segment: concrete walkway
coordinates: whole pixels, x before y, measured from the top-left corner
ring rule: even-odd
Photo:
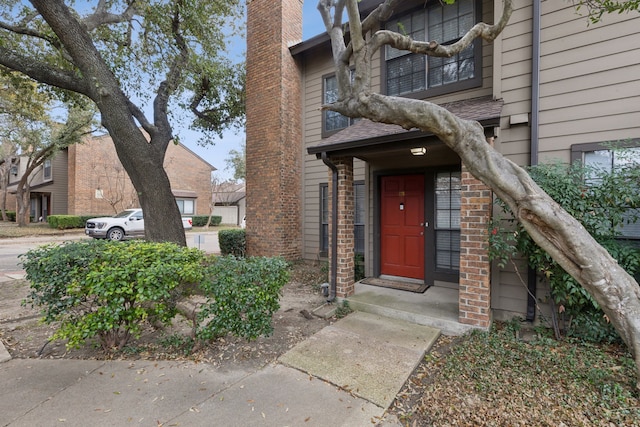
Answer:
[[[254,371],[221,371],[203,363],[168,361],[134,361],[56,360],[31,359],[9,360],[0,364],[0,426],[259,426],[369,426],[377,424],[401,387],[439,335],[439,331],[432,328],[361,312],[356,312],[323,329],[282,356],[279,363]],[[386,420],[379,425],[399,425]]]

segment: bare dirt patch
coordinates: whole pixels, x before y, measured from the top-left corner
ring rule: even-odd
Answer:
[[[122,351],[107,354],[94,342],[90,342],[81,348],[68,350],[62,341],[49,341],[57,326],[41,324],[38,309],[21,304],[29,292],[29,284],[23,280],[0,282],[0,338],[13,358],[119,359],[189,359],[207,362],[222,369],[243,367],[252,368],[263,366],[274,361],[289,349],[329,324],[333,319],[324,319],[309,314],[325,302],[318,284],[323,281],[321,268],[316,264],[300,263],[293,266],[291,281],[284,286],[280,300],[280,308],[273,317],[274,334],[252,341],[228,336],[194,348],[187,338],[192,325],[179,315],[171,327],[159,330],[148,327],[139,339],[134,340]]]

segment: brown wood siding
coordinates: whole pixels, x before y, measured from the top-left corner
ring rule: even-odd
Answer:
[[[67,149],[62,151],[58,152],[52,160],[52,176],[53,180],[51,185],[47,187],[47,191],[51,193],[51,210],[49,214],[57,215],[58,214],[68,214],[68,176],[67,172],[68,168],[68,153]]]
[[[635,78],[640,72],[640,48],[636,42],[640,31],[640,18],[637,14],[605,15],[603,23],[589,25],[586,17],[578,15],[570,2],[541,1],[541,8],[539,161],[556,160],[569,161],[571,144],[608,141],[640,136],[640,87]],[[514,13],[498,44],[501,48],[496,54],[494,65],[501,68],[494,92],[504,99],[500,133],[495,147],[514,162],[523,165],[529,164],[530,130],[528,124],[509,125],[509,116],[531,113],[532,0],[516,0]],[[526,307],[526,292],[519,277],[512,267],[502,271],[494,268],[492,307],[499,312],[522,312]],[[539,286],[538,294],[541,298],[548,294],[548,289]],[[519,266],[520,274],[526,273],[524,264]]]
[[[588,25],[586,18],[577,15],[571,5],[561,4],[550,5],[543,1],[543,22],[541,39],[540,136],[540,147],[541,159],[558,158],[569,161],[568,151],[572,144],[609,141],[636,137],[640,136],[640,86],[635,78],[640,72],[640,48],[636,42],[640,33],[640,21],[638,14],[606,15],[601,23]]]

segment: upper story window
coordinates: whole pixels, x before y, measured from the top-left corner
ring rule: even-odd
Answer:
[[[44,161],[43,166],[43,180],[51,180],[52,178],[52,164],[51,159],[48,159]]]
[[[384,57],[386,76],[386,94],[393,96],[411,95],[416,96],[432,96],[447,92],[478,86],[481,82],[480,70],[481,44],[477,41],[460,53],[450,58],[440,58],[411,53],[386,46]],[[450,5],[435,1],[425,9],[420,9],[391,20],[386,24],[386,29],[410,36],[414,40],[427,41],[434,40],[443,45],[455,43],[475,24],[478,13],[475,0],[459,0]]]
[[[335,132],[345,128],[353,124],[356,120],[333,111],[325,110],[323,113],[323,136],[327,136]],[[323,104],[328,104],[337,101],[338,97],[338,88],[337,79],[335,74],[323,78]]]

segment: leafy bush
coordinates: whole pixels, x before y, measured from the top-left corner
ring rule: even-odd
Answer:
[[[637,186],[640,170],[637,166],[622,168],[609,172],[575,163],[571,165],[554,163],[540,165],[530,168],[529,173],[539,186],[584,226],[587,231],[608,251],[629,274],[637,275],[640,270],[640,250],[619,239],[620,228],[626,221],[638,219],[628,216],[630,208],[640,207],[640,193]],[[568,330],[569,335],[581,334],[585,339],[609,339],[614,329],[602,320],[603,313],[594,299],[584,288],[542,249],[535,243],[519,224],[507,232],[497,223],[492,223],[489,232],[489,255],[501,264],[514,252],[520,252],[527,258],[529,265],[549,281],[552,297],[559,310],[569,317],[567,327],[579,328],[582,332]],[[585,326],[592,329],[589,333],[585,333]],[[506,206],[499,202],[507,212]]]
[[[198,282],[202,279],[204,255],[201,251],[168,243],[157,243],[138,241],[116,243],[108,241],[83,241],[79,242],[69,242],[59,246],[48,245],[31,250],[22,256],[23,264],[32,288],[27,300],[33,305],[43,307],[44,321],[48,323],[59,321],[60,325],[52,339],[68,339],[68,347],[78,347],[87,340],[97,336],[103,349],[123,348],[132,336],[139,336],[143,322],[150,320],[166,324],[175,316],[175,299],[181,285]]]
[[[219,244],[222,255],[232,255],[236,257],[244,257],[246,253],[246,234],[244,229],[230,229],[228,230],[220,230],[218,233]]]
[[[279,295],[282,288],[289,278],[288,265],[283,259],[255,257],[240,259],[233,256],[216,257],[212,264],[207,267],[205,273],[206,278],[201,287],[208,301],[200,307],[196,335],[199,339],[208,340],[230,333],[243,338],[254,339],[262,335],[269,335],[273,330],[271,322],[273,314],[279,307]]]
[[[361,280],[365,278],[365,261],[364,254],[355,253],[354,258],[354,279],[356,282]]]
[[[209,216],[207,215],[195,215],[197,216],[192,216],[192,225],[195,226],[200,226],[198,227],[206,226]],[[216,226],[220,225],[222,218],[223,217],[219,216],[214,215],[211,218],[210,226]]]
[[[6,211],[6,216],[7,214],[8,221],[15,222],[16,220],[16,212],[14,211]]]
[[[84,228],[85,222],[82,217],[73,215],[50,215],[46,218],[50,228],[54,228],[62,230],[65,229]]]

